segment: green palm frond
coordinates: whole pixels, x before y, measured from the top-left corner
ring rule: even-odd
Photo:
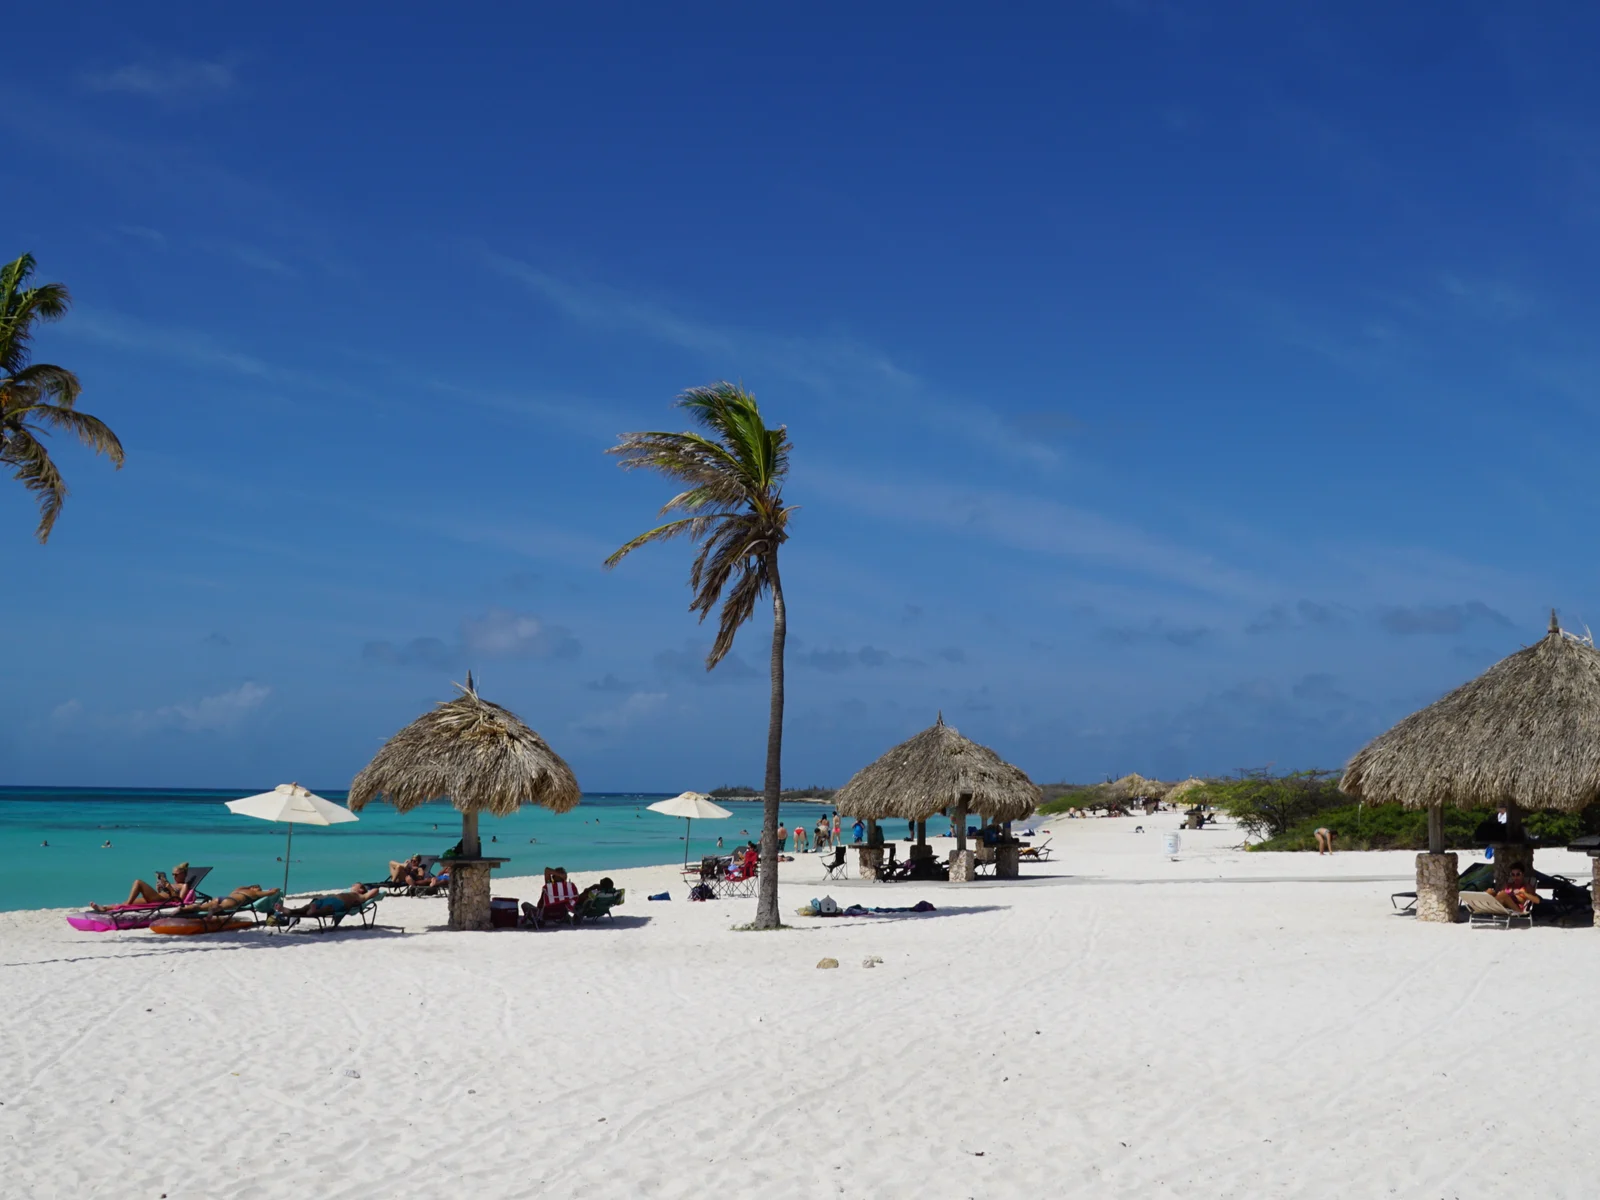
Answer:
[[[63,431],[74,435],[88,448],[109,458],[118,469],[126,456],[119,439],[103,421],[75,409],[81,386],[74,372],[53,364],[30,364],[34,322],[61,319],[70,308],[71,296],[65,285],[54,283],[28,286],[36,264],[31,255],[24,255],[0,268],[0,462],[14,468],[14,477],[37,497],[41,516],[35,535],[46,542],[67,496],[66,485],[38,434],[45,431]]]
[[[27,404],[50,403],[71,409],[81,392],[81,386],[75,374],[67,369],[51,364],[33,364],[18,371],[5,380],[4,386],[8,394],[26,398],[23,402]]]
[[[33,321],[38,320],[54,321],[65,316],[71,304],[70,291],[58,282],[31,287],[26,286],[36,266],[33,256],[25,254],[0,269],[0,371],[12,376],[28,364]]]
[[[652,469],[683,487],[662,507],[661,514],[689,514],[651,530],[628,542],[605,561],[610,568],[644,544],[686,536],[700,545],[690,570],[691,610],[703,621],[721,603],[718,633],[706,663],[710,670],[731,651],[737,630],[751,617],[757,600],[770,588],[769,562],[786,536],[791,509],[782,504],[782,488],[788,469],[789,442],[785,428],[768,429],[754,397],[729,382],[685,391],[676,402],[700,427],[700,431],[627,433],[609,450],[626,470]]]
[[[13,477],[36,496],[40,514],[36,535],[41,544],[46,542],[69,490],[44,446],[25,430],[8,431],[0,453],[0,462],[14,468]]]

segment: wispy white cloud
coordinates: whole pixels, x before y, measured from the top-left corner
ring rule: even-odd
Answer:
[[[170,59],[159,63],[141,62],[106,70],[80,72],[79,79],[84,87],[93,92],[125,94],[155,98],[167,98],[187,94],[220,93],[232,88],[237,80],[232,68],[222,63],[192,60]]]
[[[629,695],[618,704],[590,714],[574,725],[579,731],[594,736],[604,736],[617,733],[651,719],[664,708],[670,693],[638,691]]]
[[[745,364],[777,370],[824,389],[861,381],[905,387],[917,384],[917,377],[897,365],[885,354],[847,338],[835,336],[785,337],[725,326],[687,316],[664,303],[607,286],[566,280],[513,258],[491,252],[484,255],[486,265],[516,282],[581,324],[594,328],[631,332],[737,367]]]
[[[1441,290],[1461,307],[1476,316],[1491,320],[1513,320],[1529,315],[1535,307],[1535,299],[1531,292],[1506,280],[1486,277],[1471,277],[1446,272],[1440,279]]]
[[[1262,597],[1265,585],[1249,574],[1224,564],[1209,554],[1172,543],[1099,513],[1024,494],[923,482],[892,482],[814,468],[806,473],[817,494],[894,520],[931,527],[1008,548],[1083,560],[1118,570],[1219,595],[1246,598]]]
[[[295,268],[273,255],[257,247],[231,240],[206,239],[196,243],[203,249],[255,270],[285,278],[296,278],[300,274]]]
[[[579,324],[592,329],[634,334],[701,356],[726,376],[758,371],[778,373],[828,394],[867,395],[875,404],[905,409],[922,425],[1009,458],[1049,466],[1059,461],[1059,453],[1036,438],[1023,435],[1007,419],[982,403],[939,397],[927,382],[879,349],[840,335],[784,336],[715,323],[686,314],[670,303],[607,286],[564,279],[506,255],[485,252],[484,260],[490,268],[517,282]]]
[[[288,381],[284,372],[253,356],[227,348],[208,335],[195,331],[156,325],[110,312],[79,307],[75,309],[72,320],[61,327],[64,334],[86,338],[106,346],[171,359],[193,367],[216,369],[264,380]]]
[[[123,224],[116,227],[117,231],[123,235],[143,242],[155,248],[162,249],[166,248],[168,241],[165,235],[159,231],[145,226]]]
[[[224,732],[236,728],[265,703],[273,692],[269,686],[247,681],[231,689],[189,701],[119,713],[101,714],[88,709],[76,698],[55,706],[49,716],[47,724],[57,731],[86,727],[113,732],[140,734],[164,731],[185,732]]]

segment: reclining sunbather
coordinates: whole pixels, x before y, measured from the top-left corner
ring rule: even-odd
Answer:
[[[189,863],[185,862],[173,867],[173,879],[169,881],[165,872],[157,871],[155,885],[137,878],[132,884],[125,904],[148,903],[175,903],[183,899],[188,891],[186,880]],[[91,903],[90,908],[94,911],[105,911],[107,906]]]
[[[1511,867],[1507,888],[1500,890],[1492,888],[1485,889],[1488,895],[1498,900],[1502,905],[1519,913],[1528,912],[1532,906],[1540,903],[1540,899],[1527,879],[1522,866]]]
[[[280,903],[275,910],[278,916],[296,917],[339,916],[359,908],[368,900],[378,895],[380,891],[357,882],[345,893],[313,897],[299,909],[287,909]]]
[[[231,912],[249,905],[270,893],[256,883],[236,888],[226,896],[220,897],[198,904],[192,904],[179,909],[177,914],[182,916],[201,915],[208,915]]]
[[[422,865],[420,853],[402,861],[393,861],[389,863],[390,870],[389,883],[411,886],[427,885],[430,881],[428,870]]]

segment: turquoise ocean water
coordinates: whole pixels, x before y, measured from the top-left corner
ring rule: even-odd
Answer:
[[[169,871],[181,860],[214,868],[203,889],[216,895],[244,883],[282,884],[286,827],[229,813],[223,802],[266,789],[194,790],[0,788],[0,911],[35,908],[82,907],[91,901],[121,902],[132,878],[152,880],[157,869]],[[681,861],[684,854],[684,822],[645,810],[665,794],[590,794],[570,813],[558,815],[529,808],[507,818],[482,817],[479,830],[487,853],[510,859],[502,875],[538,874],[545,865],[561,865],[576,873]],[[460,838],[460,815],[446,804],[427,805],[402,816],[382,803],[367,806],[358,822],[323,828],[295,826],[290,879],[291,891],[325,890],[385,877],[388,862],[415,853],[441,853]],[[713,852],[719,835],[730,844],[760,835],[760,802],[721,801],[733,817],[693,824],[690,857]],[[812,827],[825,806],[785,802],[783,820]],[[343,803],[344,792],[318,791],[324,798]]]

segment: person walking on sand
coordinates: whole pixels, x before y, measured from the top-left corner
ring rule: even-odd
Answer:
[[[1320,827],[1314,831],[1319,854],[1330,854],[1334,852],[1333,842],[1334,838],[1333,832],[1328,827]]]

